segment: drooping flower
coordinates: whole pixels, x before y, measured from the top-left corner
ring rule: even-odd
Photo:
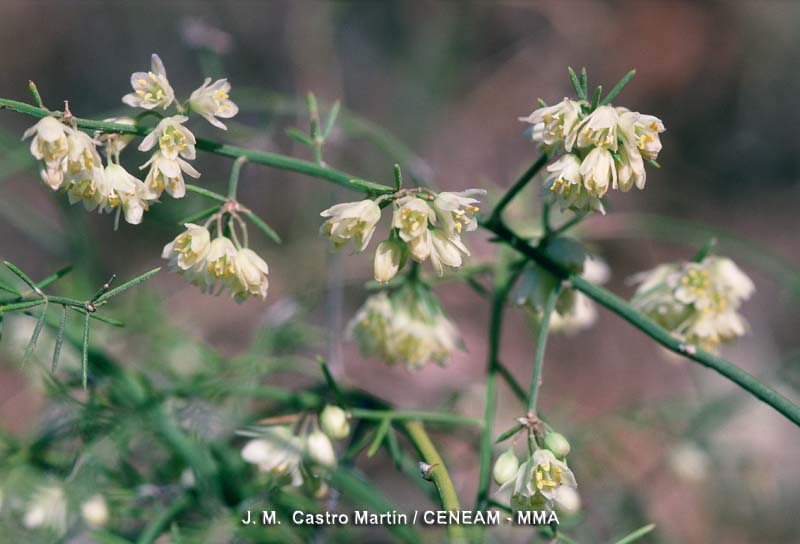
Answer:
[[[375,253],[373,267],[374,277],[377,282],[382,283],[388,282],[396,276],[402,265],[405,255],[405,247],[399,240],[393,239],[382,241],[377,247]]]
[[[754,288],[752,281],[729,259],[716,256],[707,256],[700,262],[661,265],[652,270],[639,274],[633,278],[640,284],[632,301],[635,306],[678,338],[712,351],[717,351],[722,343],[730,341],[745,334],[747,327],[746,320],[737,312],[742,303],[752,295]]]
[[[122,100],[125,104],[134,107],[138,107],[150,110],[160,107],[165,109],[171,105],[175,98],[174,92],[168,80],[163,63],[157,54],[151,54],[151,68],[149,72],[136,72],[131,75],[131,85],[134,91],[124,96]]]
[[[183,172],[194,178],[198,178],[201,174],[186,161],[178,157],[174,159],[167,158],[161,151],[156,151],[148,161],[139,168],[143,169],[150,166],[150,169],[146,178],[145,183],[149,191],[159,196],[165,191],[171,196],[175,198],[181,198],[185,196],[186,190]]]
[[[618,150],[619,159],[616,166],[617,174],[618,186],[621,191],[626,192],[630,190],[634,185],[639,189],[644,189],[646,178],[646,173],[643,160],[641,155],[634,145],[625,140]],[[617,185],[613,187],[616,189]]]
[[[210,292],[219,286],[219,293],[225,288],[231,286],[232,282],[237,280],[236,273],[236,259],[238,252],[231,240],[224,236],[218,235],[209,245],[208,250],[199,264],[199,269],[203,272],[196,277],[192,281],[198,284],[204,292]]]
[[[442,276],[444,272],[444,267],[457,268],[461,266],[463,260],[461,255],[469,256],[469,251],[457,235],[451,238],[441,229],[436,228],[430,231],[430,236],[431,244],[430,255],[431,263],[438,276]]]
[[[392,294],[391,298],[384,292],[369,297],[365,303],[348,325],[348,335],[357,341],[364,356],[378,356],[390,364],[401,363],[411,369],[420,368],[431,362],[441,365],[446,364],[460,343],[455,326],[446,318],[439,304],[430,293],[422,295],[414,288],[407,285]]]
[[[79,183],[88,178],[93,178],[95,168],[102,167],[102,162],[96,147],[98,142],[83,132],[75,130],[70,133],[67,139],[69,149],[66,166],[66,181],[70,184],[75,183]]]
[[[620,122],[620,117],[616,110],[611,106],[599,106],[592,112],[583,119],[576,129],[576,136],[575,145],[580,148],[596,147],[616,151],[618,147],[618,133]],[[566,147],[567,152],[571,150],[571,145]]]
[[[604,214],[605,212],[602,201],[584,186],[583,177],[581,173],[581,161],[575,154],[565,154],[556,161],[547,166],[547,171],[551,173],[545,181],[545,186],[554,196],[562,211],[568,209],[579,212],[598,211]]]
[[[33,136],[30,146],[31,154],[42,163],[40,174],[43,181],[54,190],[58,189],[63,184],[65,164],[69,154],[68,136],[74,131],[52,116],[41,118],[34,126],[27,129],[23,135],[23,140]]]
[[[433,209],[422,199],[415,196],[406,196],[396,200],[392,221],[392,226],[397,229],[400,237],[404,242],[409,242],[423,235],[428,229],[429,224],[433,224],[436,220],[436,215]]]
[[[642,114],[638,112],[634,112],[622,107],[615,108],[620,115],[620,130],[629,142],[634,145],[645,158],[655,160],[657,157],[662,147],[660,140],[659,134],[666,130],[662,121],[655,116]]]
[[[192,92],[189,101],[190,108],[206,119],[212,125],[223,130],[227,130],[226,125],[217,118],[233,118],[238,112],[238,106],[230,100],[229,95],[231,86],[226,79],[220,79],[211,84],[212,78],[206,78],[201,87]]]
[[[315,463],[324,467],[330,467],[336,465],[336,457],[333,445],[327,435],[323,432],[319,430],[313,430],[306,438],[306,446],[309,458]]]
[[[498,457],[493,468],[493,478],[498,485],[502,485],[514,479],[519,468],[519,460],[514,453],[513,449],[509,449]]]
[[[268,279],[268,265],[262,258],[249,248],[240,248],[235,256],[235,272],[237,281],[233,285],[233,294],[236,300],[240,302],[246,299],[250,296],[259,296],[262,300],[266,298],[269,284]]]
[[[203,263],[211,242],[210,237],[210,233],[206,227],[190,223],[184,224],[186,230],[180,234],[171,242],[165,246],[162,252],[162,258],[169,260],[170,268],[180,274],[183,274],[193,269],[197,269]]]
[[[340,407],[333,405],[326,405],[320,414],[319,418],[320,426],[325,433],[332,438],[338,440],[342,440],[348,436],[350,432],[350,427],[346,412]]]
[[[66,530],[67,510],[66,498],[62,487],[55,485],[49,485],[36,490],[26,507],[23,519],[23,524],[27,529],[48,528],[61,535]]]
[[[519,120],[532,125],[531,139],[535,142],[541,143],[547,152],[553,152],[565,147],[569,150],[575,139],[575,129],[580,119],[582,103],[565,98],[556,105],[539,108],[526,117],[520,117]]]
[[[243,447],[241,454],[243,459],[247,462],[257,465],[260,471],[279,476],[289,475],[292,486],[300,486],[303,482],[301,467],[303,452],[303,445],[301,439],[294,435],[289,427],[269,427],[263,431],[264,437],[251,440]]]
[[[127,222],[131,224],[137,224],[141,223],[144,211],[148,209],[150,202],[156,199],[156,195],[148,190],[143,182],[126,171],[121,165],[112,163],[106,166],[102,179],[102,186],[101,193],[106,195],[106,200],[102,205],[106,210],[121,209]]]
[[[558,460],[551,451],[544,449],[537,449],[529,459],[519,467],[516,476],[501,487],[501,491],[506,490],[511,490],[511,498],[510,505],[514,511],[553,509],[561,498],[560,491],[564,487],[575,489],[577,485],[574,475],[565,462]]]
[[[485,195],[487,191],[480,189],[472,189],[460,192],[440,192],[433,201],[432,206],[441,225],[448,237],[453,238],[459,236],[464,231],[468,232],[476,230],[478,225],[473,215],[480,210],[476,205],[480,201],[472,196]]]
[[[147,152],[158,144],[162,155],[166,158],[176,160],[179,156],[192,161],[196,155],[195,144],[196,140],[191,131],[182,124],[189,119],[181,114],[162,119],[156,127],[143,139],[138,148],[140,151]]]
[[[611,186],[616,187],[617,183],[617,171],[615,162],[613,156],[608,150],[601,147],[594,147],[581,162],[580,173],[583,178],[585,189],[589,191],[591,195],[598,198],[602,197]]]
[[[330,239],[337,250],[353,239],[358,252],[363,251],[368,244],[374,232],[381,215],[380,207],[374,200],[366,199],[361,201],[337,204],[323,211],[320,215],[329,219],[321,226],[320,233]]]

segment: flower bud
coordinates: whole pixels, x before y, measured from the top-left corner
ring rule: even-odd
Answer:
[[[548,432],[544,438],[544,446],[559,458],[565,458],[569,453],[571,448],[569,443],[565,437],[562,434],[554,432]]]
[[[377,246],[374,259],[374,277],[377,282],[382,283],[388,282],[394,278],[400,269],[403,260],[404,246],[399,241],[393,240],[385,240]]]
[[[330,437],[337,440],[341,440],[349,436],[350,428],[345,411],[338,406],[326,405],[320,415],[320,424],[324,432]]]
[[[498,485],[502,485],[512,480],[515,476],[519,467],[519,461],[511,448],[498,457],[493,468],[493,476],[495,481]]]
[[[311,460],[320,465],[325,466],[333,466],[336,462],[336,458],[333,446],[327,435],[318,430],[311,433],[307,439],[307,451]]]
[[[102,495],[98,494],[90,498],[81,505],[81,514],[83,519],[90,527],[97,528],[104,526],[107,522],[109,517],[108,507],[105,500]]]
[[[557,489],[555,493],[554,500],[556,507],[565,514],[571,515],[576,513],[580,510],[581,504],[580,496],[574,488],[566,486],[562,486]]]

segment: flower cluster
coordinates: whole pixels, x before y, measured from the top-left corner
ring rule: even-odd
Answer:
[[[326,406],[318,418],[321,429],[316,426],[307,433],[295,434],[290,427],[284,426],[269,427],[260,432],[260,437],[247,442],[240,453],[245,461],[257,465],[260,471],[276,477],[293,486],[301,486],[304,481],[304,474],[314,474],[318,476],[328,468],[335,466],[337,462],[335,450],[330,438],[343,439],[349,435],[349,426],[345,412],[340,407]]]
[[[730,259],[711,255],[698,262],[664,264],[635,276],[634,280],[640,284],[632,300],[633,305],[680,339],[711,351],[718,351],[721,343],[733,340],[746,332],[747,324],[738,311],[743,301],[749,298],[755,290],[753,283]]]
[[[662,121],[656,117],[609,105],[599,105],[593,111],[588,102],[565,98],[556,105],[542,107],[519,119],[532,125],[531,136],[533,141],[539,143],[549,155],[562,155],[547,167],[548,176],[544,184],[564,210],[605,212],[601,199],[609,189],[628,191],[634,186],[643,190],[646,179],[644,161],[655,161],[661,149],[659,134],[665,130]]]
[[[185,196],[184,174],[197,178],[201,174],[186,161],[195,159],[195,136],[183,125],[189,118],[181,114],[163,118],[143,140],[139,146],[139,151],[149,151],[157,146],[156,151],[139,169],[150,168],[144,182],[129,173],[120,165],[120,153],[133,138],[133,134],[123,134],[95,132],[94,138],[78,130],[75,118],[67,111],[60,119],[52,115],[43,118],[24,133],[23,140],[32,137],[30,151],[40,163],[40,177],[52,189],[66,192],[71,204],[82,202],[88,211],[116,212],[116,225],[121,213],[129,224],[141,223],[143,213],[165,192],[176,199]],[[186,107],[177,102],[161,59],[153,53],[150,72],[136,72],[130,77],[134,92],[123,97],[123,102],[130,106],[148,110],[165,109],[174,104],[180,113],[188,109],[197,113],[219,128],[227,128],[217,118],[230,118],[238,112],[238,108],[229,98],[230,84],[224,79],[212,83],[209,78],[191,96]],[[123,125],[136,126],[136,118],[121,117],[106,120]],[[103,146],[106,156],[105,168],[97,149],[98,145]]]
[[[392,364],[400,362],[410,369],[420,368],[431,362],[441,365],[446,364],[460,343],[456,328],[446,317],[437,300],[419,284],[406,284],[389,296],[385,291],[369,297],[348,325],[348,335],[356,340],[364,356],[377,356]]]
[[[438,275],[443,275],[445,267],[457,268],[462,265],[463,257],[469,255],[469,251],[461,240],[461,233],[476,230],[477,224],[474,215],[478,210],[475,196],[486,194],[484,190],[473,189],[461,192],[443,192],[436,194],[426,190],[399,191],[390,197],[393,202],[392,226],[389,238],[378,245],[374,259],[374,278],[381,283],[388,282],[395,277],[409,256],[416,262],[423,262],[429,259]],[[328,237],[337,249],[353,240],[358,252],[365,250],[381,217],[381,201],[367,200],[338,204],[320,213],[322,217],[328,218],[321,228],[321,234]]]
[[[163,248],[162,258],[169,260],[170,268],[186,278],[205,292],[215,292],[219,294],[226,289],[230,290],[233,297],[240,302],[251,296],[257,296],[265,300],[268,289],[268,264],[253,251],[246,246],[242,247],[238,242],[232,221],[228,223],[235,240],[233,241],[224,235],[221,217],[224,212],[220,212],[202,226],[190,223],[185,224],[186,230]],[[217,225],[217,232],[213,240],[208,226],[213,223]]]

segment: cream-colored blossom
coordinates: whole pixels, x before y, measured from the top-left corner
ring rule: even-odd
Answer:
[[[436,221],[436,215],[434,211],[428,203],[422,199],[415,196],[406,196],[396,200],[392,221],[392,226],[397,229],[400,238],[406,242],[409,242],[422,235],[427,231],[429,225]]]
[[[233,294],[237,301],[242,301],[246,299],[250,296],[259,296],[262,300],[266,298],[269,284],[268,279],[268,265],[262,258],[249,248],[243,248],[238,250],[235,256],[235,267],[236,281],[233,285]]]
[[[162,258],[169,260],[170,268],[180,274],[196,269],[203,263],[211,242],[210,237],[210,233],[206,227],[186,222],[185,226],[186,230],[180,234],[171,242],[164,247],[162,253]]]
[[[430,257],[431,263],[438,276],[444,275],[444,267],[457,268],[461,266],[463,261],[462,255],[469,256],[469,251],[457,235],[451,238],[442,230],[437,228],[430,231],[431,248],[430,253]]]
[[[580,173],[583,178],[584,186],[589,193],[598,198],[602,197],[610,187],[617,185],[617,171],[615,161],[612,155],[607,149],[600,147],[595,147],[586,155],[581,164]]]
[[[519,467],[516,476],[501,487],[501,491],[510,490],[511,494],[511,506],[514,511],[553,509],[561,498],[560,489],[564,487],[575,489],[577,485],[574,475],[565,462],[557,459],[551,451],[544,449],[537,449],[529,459]]]
[[[141,151],[146,152],[158,145],[163,156],[169,159],[176,159],[180,156],[188,160],[194,160],[196,155],[195,138],[191,131],[182,124],[189,118],[180,114],[162,119],[156,127],[143,139],[138,148]]]
[[[300,486],[303,482],[303,476],[300,468],[303,456],[303,445],[301,439],[294,435],[289,427],[269,427],[263,431],[264,437],[251,440],[244,446],[241,453],[242,457],[246,462],[257,465],[260,471],[279,476],[287,475],[291,477],[291,485]]]
[[[476,205],[480,201],[473,196],[486,195],[485,189],[470,189],[462,192],[442,192],[436,195],[432,205],[442,229],[452,238],[459,236],[464,231],[468,232],[476,230],[478,226],[474,214],[480,210]]]
[[[226,125],[217,118],[230,118],[235,116],[239,110],[237,105],[229,99],[229,94],[231,86],[226,79],[220,79],[211,84],[212,78],[206,78],[201,87],[192,92],[189,101],[190,109],[206,119],[212,125],[223,130],[227,130]]]
[[[90,136],[80,131],[74,130],[69,135],[67,139],[69,149],[66,166],[66,179],[68,183],[79,183],[85,179],[94,177],[94,168],[102,167],[102,162],[99,154],[96,149],[97,141],[92,139]]]
[[[618,112],[611,106],[599,106],[592,112],[583,119],[576,129],[576,136],[575,144],[580,148],[596,147],[616,151],[618,148],[618,134],[620,122],[620,118]],[[567,146],[566,150],[570,151],[572,146]]]
[[[575,131],[581,116],[581,107],[583,103],[564,98],[561,102],[552,106],[548,106],[537,109],[528,116],[519,118],[519,120],[532,125],[531,137],[534,142],[541,143],[547,151],[552,152],[565,147],[569,150],[572,146],[576,136]]]
[[[430,257],[432,249],[432,238],[430,229],[426,229],[416,237],[408,241],[406,245],[412,258],[417,262],[423,262]]]
[[[342,203],[333,206],[320,213],[321,217],[330,218],[320,227],[320,233],[330,239],[336,250],[347,244],[350,239],[354,240],[357,252],[363,251],[368,244],[374,232],[381,215],[380,207],[375,201],[368,199],[356,202]]]
[[[306,438],[306,447],[309,458],[316,464],[326,467],[330,467],[336,465],[336,457],[333,445],[327,435],[323,432],[319,430],[313,430]]]
[[[390,281],[396,276],[400,269],[404,260],[405,250],[405,245],[398,240],[391,239],[381,242],[376,248],[373,265],[374,279],[380,283],[385,283]]]
[[[338,440],[343,440],[350,434],[350,427],[347,414],[342,408],[334,405],[326,405],[320,414],[319,418],[320,426],[325,433],[332,438]]]
[[[137,137],[133,134],[112,133],[99,131],[95,131],[94,138],[100,145],[104,146],[105,152],[107,157],[113,157],[118,158],[120,154],[129,143]],[[115,117],[104,119],[105,122],[129,126],[135,126],[136,122],[133,117],[125,116],[120,117]]]
[[[629,191],[634,185],[639,189],[644,189],[646,178],[646,173],[643,160],[637,148],[626,140],[618,149],[618,153],[619,159],[616,165],[618,183],[614,185],[614,189],[618,188],[624,192]]]
[[[236,263],[238,251],[230,239],[219,234],[209,245],[208,250],[202,259],[198,264],[199,274],[193,278],[193,282],[199,285],[204,292],[210,292],[218,287],[220,293],[224,288],[232,286],[233,282],[238,281]]]
[[[30,147],[30,152],[37,160],[41,161],[40,175],[43,181],[54,190],[60,188],[63,182],[69,151],[68,137],[74,131],[52,116],[41,118],[34,126],[27,129],[23,135],[23,140],[32,136]]]
[[[576,155],[568,153],[561,156],[558,160],[547,166],[547,170],[550,174],[545,181],[545,186],[554,196],[562,211],[568,209],[578,212],[598,211],[604,214],[605,210],[601,200],[587,189],[584,185],[581,173],[581,161]]]
[[[122,100],[125,104],[134,107],[138,107],[150,110],[160,107],[165,109],[171,105],[175,98],[174,92],[168,80],[163,63],[157,54],[152,54],[151,59],[151,68],[149,72],[136,72],[131,75],[131,85],[134,91],[124,96]]]
[[[133,224],[140,224],[144,213],[148,208],[150,203],[157,197],[147,189],[143,182],[126,171],[121,165],[112,163],[105,167],[100,192],[106,196],[105,202],[101,204],[105,210],[115,209],[122,210],[126,222]]]
[[[201,174],[186,161],[180,158],[171,159],[163,155],[162,151],[156,151],[148,161],[139,168],[143,169],[149,166],[151,167],[145,180],[145,184],[150,192],[160,196],[164,190],[171,196],[175,198],[181,198],[185,196],[186,191],[183,173],[197,179]]]
[[[514,479],[519,468],[519,460],[514,453],[513,449],[509,449],[499,456],[496,461],[493,468],[493,478],[498,485],[502,485]]]
[[[662,121],[657,117],[636,112],[632,112],[626,108],[618,107],[616,109],[620,118],[620,128],[623,134],[629,142],[635,146],[645,158],[655,160],[657,157],[662,147],[660,140],[659,134],[666,130]]]
[[[634,305],[678,338],[712,351],[717,351],[721,343],[730,341],[745,334],[748,325],[738,311],[742,303],[752,295],[754,288],[752,281],[729,259],[711,255],[698,262],[662,265],[633,277],[640,285],[632,301]]]

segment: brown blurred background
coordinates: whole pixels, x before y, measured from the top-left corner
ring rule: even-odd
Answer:
[[[798,233],[800,89],[800,2],[609,1],[405,2],[29,2],[0,0],[0,47],[5,53],[0,79],[0,96],[28,101],[27,80],[36,81],[46,104],[57,109],[66,98],[76,116],[95,118],[119,111],[130,73],[147,68],[151,52],[160,53],[177,94],[185,98],[207,76],[228,77],[242,112],[227,135],[196,121],[196,133],[254,148],[308,157],[308,152],[285,135],[286,126],[308,127],[289,99],[313,90],[325,105],[339,98],[348,111],[387,129],[405,145],[339,130],[324,155],[334,167],[380,182],[390,181],[393,160],[442,189],[487,188],[493,201],[538,155],[516,118],[535,109],[537,96],[551,103],[571,93],[565,67],[587,66],[590,83],[610,87],[631,67],[639,72],[615,103],[662,118],[666,126],[660,171],[649,167],[646,191],[612,195],[610,215],[589,220],[581,235],[612,265],[610,288],[626,298],[632,291],[625,278],[665,260],[690,257],[702,242],[659,216],[707,225],[732,236],[719,246],[754,278],[758,293],[743,309],[753,331],[724,353],[729,359],[798,400]],[[571,458],[581,487],[585,520],[573,533],[587,541],[605,540],[650,520],[660,527],[652,542],[780,543],[800,540],[796,510],[800,495],[800,434],[789,422],[705,369],[674,360],[615,316],[601,309],[599,323],[586,333],[551,339],[545,368],[542,407],[556,426],[574,441]],[[364,388],[404,408],[439,409],[456,396],[455,410],[481,415],[488,305],[469,289],[452,284],[438,291],[467,348],[447,367],[411,372],[362,359],[341,331],[365,296],[371,255],[335,258],[317,236],[320,210],[354,195],[311,179],[250,164],[242,175],[240,199],[269,221],[285,240],[279,247],[251,233],[271,268],[269,300],[238,305],[227,299],[207,296],[164,272],[149,287],[163,296],[173,321],[227,354],[236,355],[271,308],[296,300],[329,336],[327,353],[340,380]],[[183,202],[168,200],[146,215],[143,225],[112,230],[112,219],[71,208],[37,181],[31,158],[14,141],[33,120],[11,112],[0,112],[0,132],[4,133],[0,211],[0,254],[40,278],[66,263],[75,263],[88,291],[113,272],[133,274],[158,264],[161,247],[177,234],[176,219],[208,204],[191,195]],[[24,434],[42,402],[25,384],[12,361],[5,362],[0,383],[2,425]],[[470,504],[478,479],[474,436],[452,437],[437,434],[465,504]],[[523,384],[529,380],[533,343],[530,324],[520,310],[510,310],[501,357]],[[222,190],[230,161],[201,154],[195,164],[203,174],[199,184]],[[415,498],[391,484],[397,478],[378,457],[363,468],[402,504]],[[521,194],[512,214],[521,229],[532,222],[539,205],[535,189]],[[507,428],[522,409],[501,385],[498,429]],[[476,262],[492,260],[494,248],[480,231],[469,238]],[[696,423],[695,416],[725,398],[721,417]],[[132,149],[122,158],[132,169],[145,160]]]

